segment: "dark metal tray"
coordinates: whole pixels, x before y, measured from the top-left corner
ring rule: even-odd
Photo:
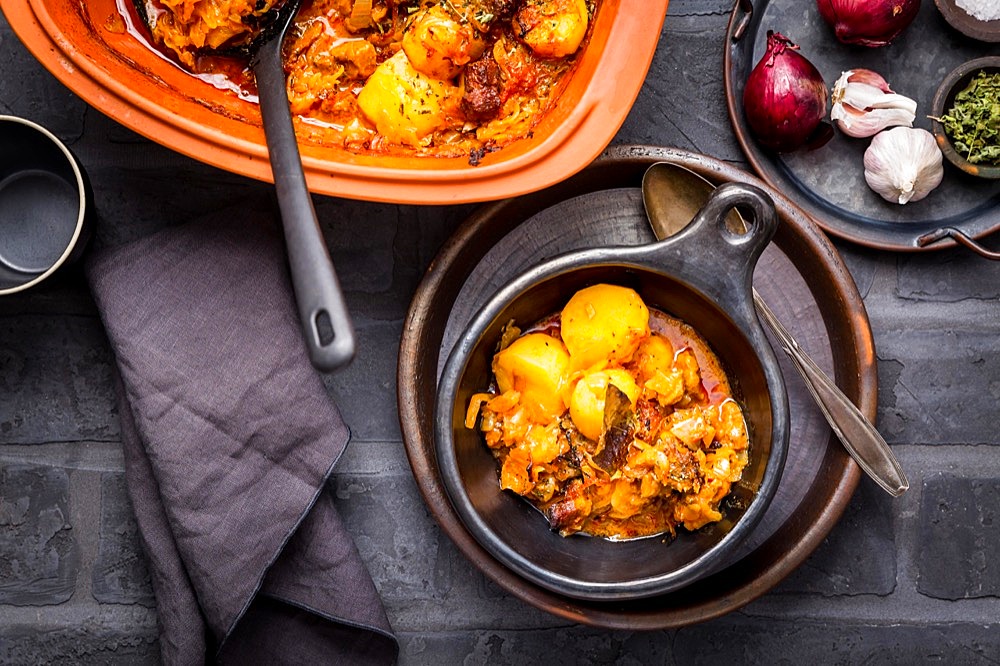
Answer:
[[[765,51],[767,30],[780,32],[800,46],[800,52],[816,66],[830,89],[844,70],[863,67],[880,73],[897,93],[916,99],[918,106],[914,126],[929,130],[931,101],[938,86],[947,73],[966,60],[996,53],[997,46],[973,40],[950,27],[932,2],[924,1],[916,19],[895,42],[885,47],[873,48],[841,44],[820,16],[814,0],[737,0],[727,28],[724,69],[727,103],[734,132],[752,166],[764,181],[793,201],[830,234],[868,247],[896,251],[937,250],[980,238],[1000,228],[1000,181],[973,177],[945,163],[945,176],[941,185],[923,200],[900,206],[885,201],[868,187],[863,176],[863,155],[871,139],[851,138],[839,132],[823,147],[777,155],[760,147],[750,134],[744,117],[742,100],[746,78]]]
[[[483,206],[443,245],[413,297],[401,338],[397,378],[398,407],[404,442],[415,480],[431,513],[444,531],[470,561],[504,589],[532,605],[575,622],[621,629],[660,629],[689,625],[731,612],[771,589],[817,547],[839,518],[858,483],[860,472],[831,431],[786,357],[779,355],[789,395],[792,432],[785,472],[767,512],[736,558],[739,562],[688,587],[649,599],[625,602],[587,602],[560,596],[518,576],[485,551],[465,527],[446,496],[437,466],[433,428],[436,389],[441,366],[465,325],[489,296],[516,273],[548,257],[585,246],[640,244],[653,240],[641,203],[639,185],[646,168],[659,160],[684,165],[716,183],[736,181],[767,187],[754,176],[714,159],[674,149],[622,145],[609,150],[585,170],[558,185],[536,193]],[[754,283],[796,338],[870,419],[875,418],[877,376],[872,335],[863,304],[852,279],[835,248],[821,230],[784,197],[772,191],[782,224],[755,270]]]

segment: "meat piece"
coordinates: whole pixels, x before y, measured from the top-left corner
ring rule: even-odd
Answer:
[[[665,417],[664,409],[655,401],[640,398],[636,403],[635,409],[636,417],[636,423],[635,438],[648,442],[653,440],[656,434],[660,429]]]
[[[342,39],[326,31],[325,21],[309,20],[302,33],[295,36],[288,58],[288,93],[293,114],[306,114],[318,108],[330,112],[332,99],[346,80],[362,80],[372,75],[376,69],[378,54],[370,43],[362,39]],[[352,117],[357,109],[354,105],[346,110]]]
[[[315,54],[316,59],[328,67],[338,64],[344,67],[344,75],[349,78],[356,79],[367,78],[373,73],[377,65],[377,53],[374,47],[368,42],[364,40],[345,40],[330,46],[328,54]]]
[[[568,451],[558,457],[548,466],[553,476],[557,481],[562,482],[581,476],[581,464],[582,460],[580,454],[576,448],[571,445]]]
[[[485,10],[500,20],[507,20],[511,18],[520,4],[520,0],[482,0],[482,4]]]
[[[569,491],[566,498],[556,502],[547,507],[544,512],[551,528],[559,532],[564,536],[579,531],[583,523],[591,513],[592,507],[591,501],[579,492],[581,487],[577,486]]]
[[[681,493],[696,492],[701,486],[701,477],[699,461],[694,452],[682,444],[666,439],[661,445],[666,456],[667,464],[664,468],[658,467],[654,473],[657,479],[666,487]]]
[[[610,474],[614,474],[624,463],[627,457],[628,450],[635,438],[635,418],[628,396],[615,385],[610,383],[607,387],[604,415],[604,424],[598,453],[592,457],[593,462]]]
[[[549,506],[545,513],[550,525],[552,529],[561,530],[576,522],[582,515],[581,511],[572,498],[568,498],[557,502]]]
[[[465,89],[461,103],[463,111],[470,120],[481,122],[488,121],[496,116],[502,105],[500,94],[502,87],[501,72],[491,54],[487,52],[485,56],[467,65],[465,69],[464,80]]]

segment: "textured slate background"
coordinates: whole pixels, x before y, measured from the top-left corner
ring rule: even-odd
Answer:
[[[325,379],[355,436],[336,471],[332,489],[402,638],[401,664],[777,663],[995,663],[1000,660],[1000,535],[1000,460],[996,425],[1000,395],[1000,267],[959,250],[912,256],[884,254],[838,242],[866,303],[876,338],[880,380],[878,424],[911,477],[911,491],[894,501],[864,479],[843,519],[813,555],[772,592],[725,618],[685,629],[650,633],[607,631],[572,625],[527,606],[484,579],[438,530],[418,494],[405,457],[395,413],[395,359],[401,325],[411,294],[438,247],[473,208],[392,206],[316,197],[317,208],[364,345],[350,369]],[[78,269],[31,293],[0,300],[0,663],[142,664],[158,660],[156,615],[124,485],[108,345]],[[22,115],[47,126],[71,145],[90,173],[102,220],[96,243],[119,243],[221,208],[270,205],[270,187],[190,161],[123,128],[74,96],[36,63],[0,16],[0,113]],[[722,40],[731,3],[727,0],[673,0],[649,78],[615,143],[651,143],[693,150],[746,166],[727,120],[721,76]]]

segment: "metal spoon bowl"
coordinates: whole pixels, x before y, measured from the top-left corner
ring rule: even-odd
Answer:
[[[906,476],[887,443],[874,427],[821,368],[810,358],[781,323],[754,288],[753,301],[761,321],[770,329],[803,378],[808,389],[831,427],[856,462],[877,484],[895,498],[910,487]],[[698,174],[678,165],[663,162],[654,164],[645,172],[642,184],[643,199],[651,226],[658,240],[671,237],[683,230],[711,196],[715,186]],[[726,219],[727,228],[737,231],[747,228],[739,212],[734,208]]]

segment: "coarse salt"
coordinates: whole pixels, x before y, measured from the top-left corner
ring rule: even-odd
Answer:
[[[1000,0],[956,0],[956,6],[962,9],[975,18],[982,21],[990,21],[1000,19]]]

